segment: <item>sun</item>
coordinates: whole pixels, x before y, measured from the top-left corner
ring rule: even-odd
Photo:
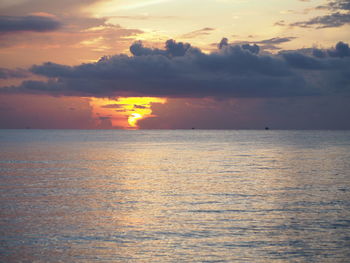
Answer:
[[[152,105],[156,103],[164,104],[167,102],[167,98],[145,97],[118,97],[113,99],[109,98],[90,98],[89,102],[92,109],[92,117],[96,122],[97,127],[108,124],[113,128],[128,129],[139,129],[138,122],[139,121],[147,118],[156,117],[152,112]]]
[[[129,122],[130,127],[135,128],[137,128],[137,122],[138,120],[143,118],[143,116],[141,114],[137,113],[133,113],[129,116],[128,120],[128,124]]]

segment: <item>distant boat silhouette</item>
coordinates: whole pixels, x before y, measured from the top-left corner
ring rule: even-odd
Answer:
[[[269,130],[270,128],[269,127],[265,127],[265,130]]]

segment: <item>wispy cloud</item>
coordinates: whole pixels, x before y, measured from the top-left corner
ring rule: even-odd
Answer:
[[[350,23],[350,13],[343,14],[338,12],[328,15],[315,17],[309,20],[292,23],[290,24],[291,26],[306,27],[316,26],[318,28],[324,28],[339,27]]]
[[[188,39],[193,38],[200,36],[208,35],[212,32],[216,30],[215,29],[210,27],[206,27],[201,29],[193,31],[192,31],[188,33],[182,35],[181,37],[184,38]]]
[[[327,28],[338,27],[342,26],[346,24],[350,24],[350,0],[339,0],[337,1],[330,1],[324,5],[318,6],[314,9],[319,10],[327,10],[331,13],[325,15],[317,16],[305,21],[300,21],[289,24],[289,26],[306,27]],[[281,23],[277,25],[282,25]]]
[[[297,38],[295,37],[275,37],[273,38],[261,40],[240,41],[234,41],[233,43],[237,45],[253,44],[257,44],[264,50],[278,50],[280,49],[279,45],[289,42]],[[218,44],[215,43],[211,45],[213,46],[217,46]]]

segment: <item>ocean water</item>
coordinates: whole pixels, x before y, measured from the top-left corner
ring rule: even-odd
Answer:
[[[350,262],[350,131],[224,131],[213,130],[99,131],[45,130],[0,130],[0,262]]]

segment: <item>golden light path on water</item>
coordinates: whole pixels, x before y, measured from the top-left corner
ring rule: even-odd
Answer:
[[[108,98],[90,98],[89,102],[92,109],[92,118],[96,121],[96,125],[102,127],[109,124],[114,128],[131,129],[138,129],[138,121],[145,118],[156,117],[152,113],[152,104],[157,103],[163,104],[167,102],[167,98],[145,97],[119,97],[114,99]]]
[[[349,262],[350,196],[350,131],[204,130],[149,130],[145,131],[97,130],[32,130],[0,130],[0,169],[1,173],[0,223],[0,262],[118,262],[147,263],[238,262],[271,263],[308,262],[334,263]]]

